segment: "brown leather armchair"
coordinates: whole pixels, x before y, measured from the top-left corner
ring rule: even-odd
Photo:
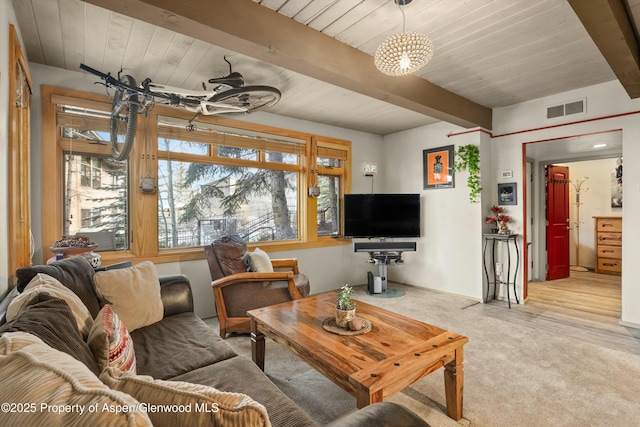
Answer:
[[[239,235],[227,235],[219,238],[204,248],[210,270],[215,303],[220,326],[220,336],[226,339],[226,334],[232,332],[250,333],[250,318],[246,315],[247,311],[309,296],[310,287],[308,277],[298,271],[297,259],[272,259],[271,263],[275,272],[249,272],[249,257],[246,244]]]

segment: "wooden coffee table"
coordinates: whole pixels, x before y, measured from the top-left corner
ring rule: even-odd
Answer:
[[[381,401],[440,368],[445,367],[444,377],[447,411],[448,417],[458,420],[463,417],[463,346],[468,341],[467,337],[358,301],[356,314],[372,323],[372,329],[365,334],[349,336],[335,334],[324,329],[322,325],[324,320],[335,315],[335,292],[331,292],[247,312],[251,319],[252,359],[263,371],[265,359],[265,336],[284,346],[356,398],[358,408]]]

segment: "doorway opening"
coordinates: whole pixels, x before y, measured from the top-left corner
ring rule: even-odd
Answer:
[[[590,284],[597,282],[600,275],[593,272],[596,266],[594,216],[622,216],[622,207],[613,207],[613,198],[612,176],[615,177],[616,161],[622,157],[622,134],[620,129],[592,134],[572,136],[544,141],[535,141],[523,144],[524,166],[526,178],[524,182],[526,254],[526,273],[523,284],[525,297],[529,297],[529,286],[533,291],[534,284],[547,282],[549,264],[556,261],[549,258],[547,215],[547,184],[545,173],[551,164],[568,168],[568,180],[572,183],[568,186],[569,214],[563,221],[568,243],[565,247],[567,260],[571,266],[583,266],[587,271],[580,272],[567,268],[566,279],[571,279]],[[553,280],[536,289],[533,299],[539,304],[549,300],[544,296],[540,296],[537,291],[548,292],[557,285],[562,286],[561,281],[554,285]],[[561,299],[561,303],[572,304],[570,293],[563,293],[554,296]],[[583,180],[578,201],[577,201],[575,184]],[[620,287],[620,277],[612,277],[613,287]],[[621,306],[621,298],[614,293],[614,306]],[[591,303],[598,305],[598,298],[594,298]]]

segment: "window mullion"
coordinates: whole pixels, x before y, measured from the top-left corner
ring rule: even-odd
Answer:
[[[139,117],[135,140],[129,158],[130,174],[129,178],[130,200],[130,248],[134,255],[142,257],[149,257],[158,255],[158,217],[157,213],[158,199],[158,191],[147,193],[140,191],[140,184],[143,177],[155,178],[158,183],[158,156],[157,113]]]

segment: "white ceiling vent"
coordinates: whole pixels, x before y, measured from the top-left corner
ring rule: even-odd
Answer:
[[[566,103],[547,107],[546,111],[546,115],[547,119],[550,119],[565,116],[577,114],[582,114],[586,112],[586,98]]]

